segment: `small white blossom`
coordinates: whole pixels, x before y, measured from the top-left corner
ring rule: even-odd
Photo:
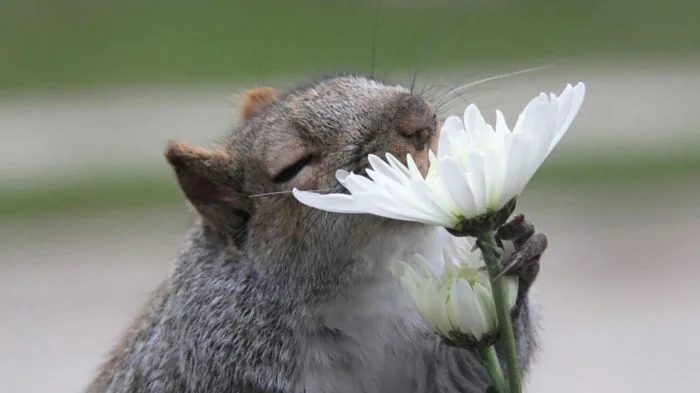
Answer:
[[[469,345],[477,346],[485,344],[483,340],[494,340],[498,330],[498,320],[488,273],[482,269],[484,263],[470,250],[471,246],[465,238],[451,237],[440,261],[429,261],[419,254],[414,255],[414,259],[396,264],[394,271],[415,303],[418,311],[425,323],[436,332],[453,341],[464,345],[466,340]],[[517,279],[513,277],[504,277],[504,284],[507,292],[506,301],[510,310],[515,305],[518,287]],[[436,263],[442,267],[435,269]]]
[[[541,93],[526,105],[511,131],[507,125],[502,112],[496,111],[496,126],[488,125],[476,105],[467,106],[463,119],[456,116],[448,117],[442,126],[437,153],[429,152],[430,167],[425,178],[420,172],[412,157],[408,154],[406,166],[391,154],[386,154],[386,161],[374,155],[368,156],[371,169],[366,170],[369,178],[342,170],[336,171],[336,177],[351,194],[320,194],[294,189],[293,194],[301,202],[309,206],[328,211],[342,213],[367,213],[399,220],[413,221],[453,228],[467,220],[500,210],[521,193],[534,174],[565,134],[579,110],[585,96],[585,87],[582,82],[574,86],[568,85],[560,95]]]

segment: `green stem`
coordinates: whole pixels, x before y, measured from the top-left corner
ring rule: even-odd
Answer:
[[[508,393],[508,392],[504,376],[496,352],[495,348],[493,345],[486,347],[479,350],[481,356],[485,364],[493,385],[499,393]]]
[[[492,288],[501,334],[501,338],[505,341],[506,349],[506,358],[510,393],[521,393],[522,391],[516,344],[514,332],[512,324],[510,307],[507,303],[507,297],[505,283],[503,282],[504,278],[501,278],[492,282]],[[500,264],[501,250],[499,249],[493,232],[485,232],[477,238],[477,244],[482,252],[487,269],[490,277],[496,276],[500,270]]]

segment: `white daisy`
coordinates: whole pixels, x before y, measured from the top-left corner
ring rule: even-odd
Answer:
[[[470,249],[470,245],[466,238],[451,237],[452,241],[449,242],[439,263],[443,268],[437,274],[432,268],[436,261],[427,261],[421,254],[416,254],[412,260],[396,264],[394,271],[415,303],[418,311],[425,323],[435,331],[456,344],[475,348],[492,344],[497,337],[498,327],[498,320],[490,282],[488,274],[482,269],[483,263]],[[507,295],[506,300],[510,310],[515,305],[518,287],[517,278],[507,276],[504,280]]]
[[[506,211],[495,221],[504,221],[512,211],[516,199],[547,157],[565,134],[579,110],[585,96],[585,85],[579,82],[576,86],[568,85],[560,95],[541,93],[525,106],[512,130],[508,127],[501,111],[496,111],[496,127],[486,123],[478,107],[472,104],[466,108],[463,119],[455,116],[448,117],[442,126],[436,155],[429,151],[430,169],[424,178],[411,156],[407,156],[407,166],[388,153],[385,161],[374,155],[369,155],[368,178],[342,170],[336,171],[336,177],[351,194],[320,194],[294,189],[293,194],[301,202],[312,207],[337,213],[367,213],[390,218],[442,226],[466,233],[482,232],[495,224],[492,220],[479,220],[478,218],[488,218],[498,211]],[[477,218],[476,222],[467,222]]]

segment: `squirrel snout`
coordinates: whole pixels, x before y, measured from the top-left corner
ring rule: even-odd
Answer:
[[[423,115],[418,118],[414,116],[409,116],[408,120],[404,126],[399,128],[399,134],[410,142],[414,146],[416,150],[423,150],[432,138],[435,137],[437,128],[437,119],[435,113],[431,111],[431,113]]]

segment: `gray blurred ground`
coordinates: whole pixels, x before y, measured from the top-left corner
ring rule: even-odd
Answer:
[[[551,238],[537,289],[542,310],[543,350],[527,391],[549,393],[564,391],[574,393],[689,391],[700,382],[698,372],[700,349],[700,315],[697,304],[700,294],[700,252],[695,239],[700,231],[700,206],[662,188],[656,193],[641,195],[634,209],[625,209],[626,202],[634,193],[587,195],[606,207],[600,209],[591,201],[572,199],[569,193],[541,195],[537,192],[527,194],[520,208]],[[189,219],[184,208],[179,212],[118,213],[89,217],[68,217],[50,222],[29,222],[2,229],[0,247],[3,251],[3,273],[0,278],[0,379],[6,392],[78,392],[151,291],[166,274]],[[666,184],[676,190],[683,184]]]
[[[700,296],[700,255],[696,240],[700,227],[697,179],[670,179],[625,190],[610,184],[597,188],[529,189],[519,207],[551,240],[536,289],[542,306],[543,350],[527,391],[548,393],[637,392],[693,391],[700,383],[700,309],[696,304]],[[191,217],[183,205],[182,209],[123,212],[104,212],[78,216],[16,221],[0,227],[0,377],[5,392],[75,392],[82,388],[119,334],[168,270]],[[4,180],[83,171],[94,165],[158,165],[164,139],[183,138],[195,142],[209,142],[229,124],[230,112],[226,88],[193,90],[187,94],[160,91],[148,93],[113,92],[89,97],[20,98],[0,103],[1,174]],[[561,148],[573,154],[617,147],[621,153],[649,151],[695,137],[700,121],[696,109],[700,68],[675,66],[667,69],[654,65],[634,73],[624,66],[550,73],[548,79],[533,74],[511,85],[516,91],[506,100],[495,91],[482,91],[476,98],[489,105],[511,104],[516,108],[536,91],[581,78],[588,83],[590,93],[579,121]]]

